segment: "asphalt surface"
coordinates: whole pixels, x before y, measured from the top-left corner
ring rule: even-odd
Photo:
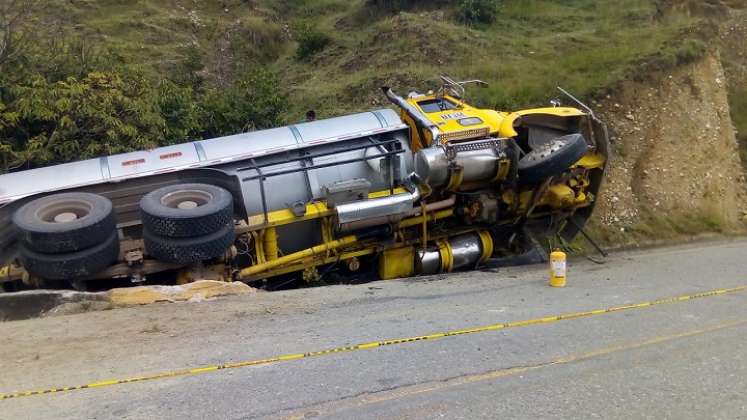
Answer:
[[[666,418],[689,419],[747,417],[747,291],[552,323],[411,343],[195,375],[0,401],[0,418],[181,418],[407,418],[568,418]],[[601,266],[580,259],[570,263],[568,288],[557,289],[546,286],[546,267],[529,267],[424,278],[253,295],[191,304],[169,304],[0,324],[0,354],[4,355],[0,375],[0,393],[71,385],[210,364],[241,361],[502,322],[509,322],[645,301],[747,284],[747,240],[739,240],[614,254]]]

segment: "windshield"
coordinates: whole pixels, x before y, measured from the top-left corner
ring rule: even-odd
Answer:
[[[442,112],[443,111],[457,109],[457,105],[443,98],[439,98],[435,99],[431,99],[418,102],[418,104],[423,111],[423,112],[428,113]]]

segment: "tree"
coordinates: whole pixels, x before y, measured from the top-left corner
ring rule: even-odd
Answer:
[[[5,173],[14,168],[11,167],[11,163],[13,159],[13,152],[12,143],[7,139],[0,137],[0,170]],[[17,119],[17,114],[13,112],[8,111],[4,103],[0,102],[0,134],[8,127],[16,123]]]
[[[37,75],[26,83],[14,88],[14,94],[18,98],[14,104],[18,119],[15,125],[6,130],[7,137],[15,139],[14,157],[16,161],[34,166],[82,159],[140,149],[156,147],[163,138],[165,123],[153,98],[153,93],[142,78],[132,76],[125,80],[117,74],[93,72],[81,80],[71,77],[64,81],[52,83]]]
[[[33,30],[31,23],[33,19],[33,13],[36,9],[39,2],[38,0],[0,0],[0,72],[6,64],[16,59],[24,50],[28,42]]]

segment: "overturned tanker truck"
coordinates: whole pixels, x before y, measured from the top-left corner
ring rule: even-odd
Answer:
[[[138,283],[170,273],[175,279],[198,266],[226,279],[261,285],[290,278],[312,282],[331,267],[351,272],[368,269],[383,279],[473,269],[491,259],[526,251],[526,235],[574,237],[590,216],[605,172],[608,144],[606,128],[587,107],[568,95],[578,107],[559,106],[508,112],[475,108],[464,102],[465,85],[481,81],[456,82],[445,76],[438,91],[399,97],[389,87],[382,90],[399,111],[385,109],[311,122],[0,175],[0,280],[8,291],[31,286],[84,288],[114,280]]]

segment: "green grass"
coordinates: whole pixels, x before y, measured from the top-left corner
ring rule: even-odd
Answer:
[[[558,95],[555,86],[562,86],[583,96],[605,89],[636,73],[642,63],[668,56],[689,56],[678,51],[691,36],[690,31],[697,23],[696,19],[675,15],[662,20],[655,19],[656,10],[651,0],[623,0],[619,2],[530,0],[505,2],[494,25],[467,28],[435,11],[402,13],[397,16],[380,18],[352,33],[336,30],[351,12],[360,15],[360,5],[320,20],[319,26],[334,37],[337,46],[306,66],[284,59],[277,64],[285,73],[296,72],[290,78],[297,99],[294,112],[314,106],[325,114],[334,114],[353,109],[367,109],[374,103],[380,84],[391,84],[401,92],[432,87],[437,75],[446,73],[458,78],[480,78],[490,83],[490,88],[472,90],[469,97],[479,105],[501,108],[512,108],[541,104]]]
[[[308,109],[315,108],[322,117],[387,105],[378,90],[385,83],[404,93],[414,89],[425,90],[434,86],[439,74],[449,74],[457,78],[480,78],[490,83],[490,88],[469,91],[470,99],[480,105],[506,109],[541,104],[558,95],[555,86],[562,86],[584,97],[604,90],[624,79],[637,76],[643,62],[658,62],[669,66],[703,52],[702,44],[693,44],[698,19],[674,14],[663,18],[658,15],[654,0],[504,0],[495,24],[467,27],[453,20],[454,9],[440,10],[429,8],[391,15],[370,9],[363,0],[227,0],[223,2],[164,0],[55,0],[55,18],[64,20],[68,33],[78,34],[112,51],[126,63],[144,68],[156,79],[175,70],[186,59],[188,47],[198,50],[208,79],[215,82],[234,77],[251,66],[268,66],[280,75],[293,103],[288,119],[298,119]],[[300,61],[297,57],[293,30],[307,24],[331,39],[324,49]]]

